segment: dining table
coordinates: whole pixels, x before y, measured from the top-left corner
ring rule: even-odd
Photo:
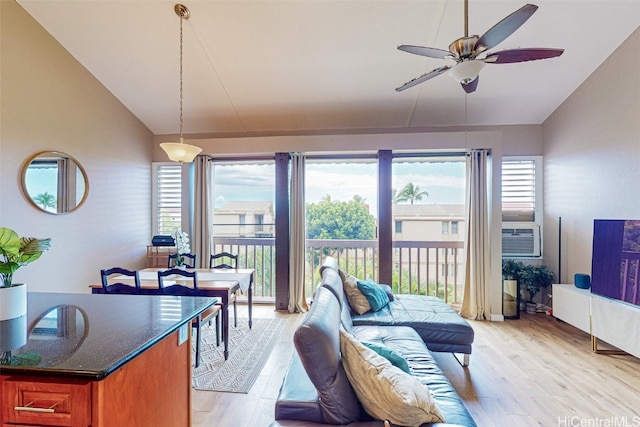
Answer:
[[[252,328],[252,291],[255,269],[231,269],[209,268],[196,268],[187,270],[197,272],[198,287],[200,296],[219,298],[221,303],[224,350],[224,358],[228,360],[229,350],[229,315],[228,311],[230,298],[239,291],[247,293],[248,317],[248,327]],[[141,293],[149,295],[160,294],[158,279],[158,272],[167,268],[145,268],[138,271],[140,281]],[[97,294],[105,293],[101,284],[90,284],[92,293]],[[174,283],[179,280],[184,282],[183,278],[169,276],[163,280],[167,284]],[[123,283],[132,283],[131,277],[114,278]]]

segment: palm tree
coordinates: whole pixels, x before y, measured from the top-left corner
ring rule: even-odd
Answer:
[[[407,183],[397,196],[396,200],[399,202],[410,201],[410,204],[414,205],[414,201],[418,201],[422,200],[423,196],[428,197],[428,191],[421,191],[419,187],[414,185],[413,183]]]
[[[392,188],[392,196],[391,196],[393,205],[394,204],[396,204],[403,201],[405,200],[400,200],[401,196],[397,189],[398,188]]]
[[[47,192],[39,194],[33,198],[33,200],[36,204],[41,205],[44,209],[49,208],[56,208],[56,200],[55,196],[52,195]]]

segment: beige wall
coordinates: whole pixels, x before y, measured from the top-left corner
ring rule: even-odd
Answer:
[[[558,218],[562,217],[562,283],[573,283],[574,273],[591,273],[591,262],[593,227],[593,220],[597,218],[620,219],[636,219],[640,218],[640,120],[640,30],[636,30],[586,82],[543,124],[543,150],[545,166],[545,233],[544,246],[545,260],[557,273],[558,259]]]
[[[144,265],[145,246],[150,240],[150,169],[153,139],[152,133],[47,33],[15,2],[2,0],[0,4],[1,29],[0,216],[0,226],[14,228],[20,236],[52,237],[52,249],[34,263],[18,270],[14,280],[27,283],[31,291],[88,292],[87,284],[99,281],[99,268],[115,266],[140,267]],[[76,158],[85,168],[89,181],[89,194],[85,205],[75,212],[64,215],[50,215],[37,210],[24,199],[19,189],[19,176],[22,163],[32,154],[45,150],[63,151]]]

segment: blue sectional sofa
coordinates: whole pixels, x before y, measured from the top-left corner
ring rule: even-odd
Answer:
[[[334,260],[328,258],[321,270],[322,279],[317,289],[309,312],[294,334],[295,351],[275,405],[275,421],[271,427],[324,426],[383,427],[383,420],[373,418],[363,406],[350,382],[342,360],[341,347],[341,329],[357,340],[382,345],[400,355],[408,364],[411,376],[427,387],[430,394],[445,422],[427,422],[421,426],[477,426],[449,381],[439,367],[421,336],[414,328],[396,323],[391,325],[369,324],[356,325],[342,287],[342,282]],[[459,349],[458,344],[454,342],[454,349]]]

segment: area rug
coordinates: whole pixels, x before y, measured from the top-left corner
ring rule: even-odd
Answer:
[[[248,393],[250,389],[260,374],[286,323],[285,319],[275,319],[253,318],[253,328],[249,329],[247,319],[238,318],[238,326],[233,328],[233,322],[229,328],[229,355],[228,360],[224,360],[224,345],[221,339],[220,346],[216,346],[215,324],[202,326],[201,360],[198,369],[193,364],[192,383],[193,388],[199,390],[241,393]],[[192,354],[195,362],[195,340]]]

